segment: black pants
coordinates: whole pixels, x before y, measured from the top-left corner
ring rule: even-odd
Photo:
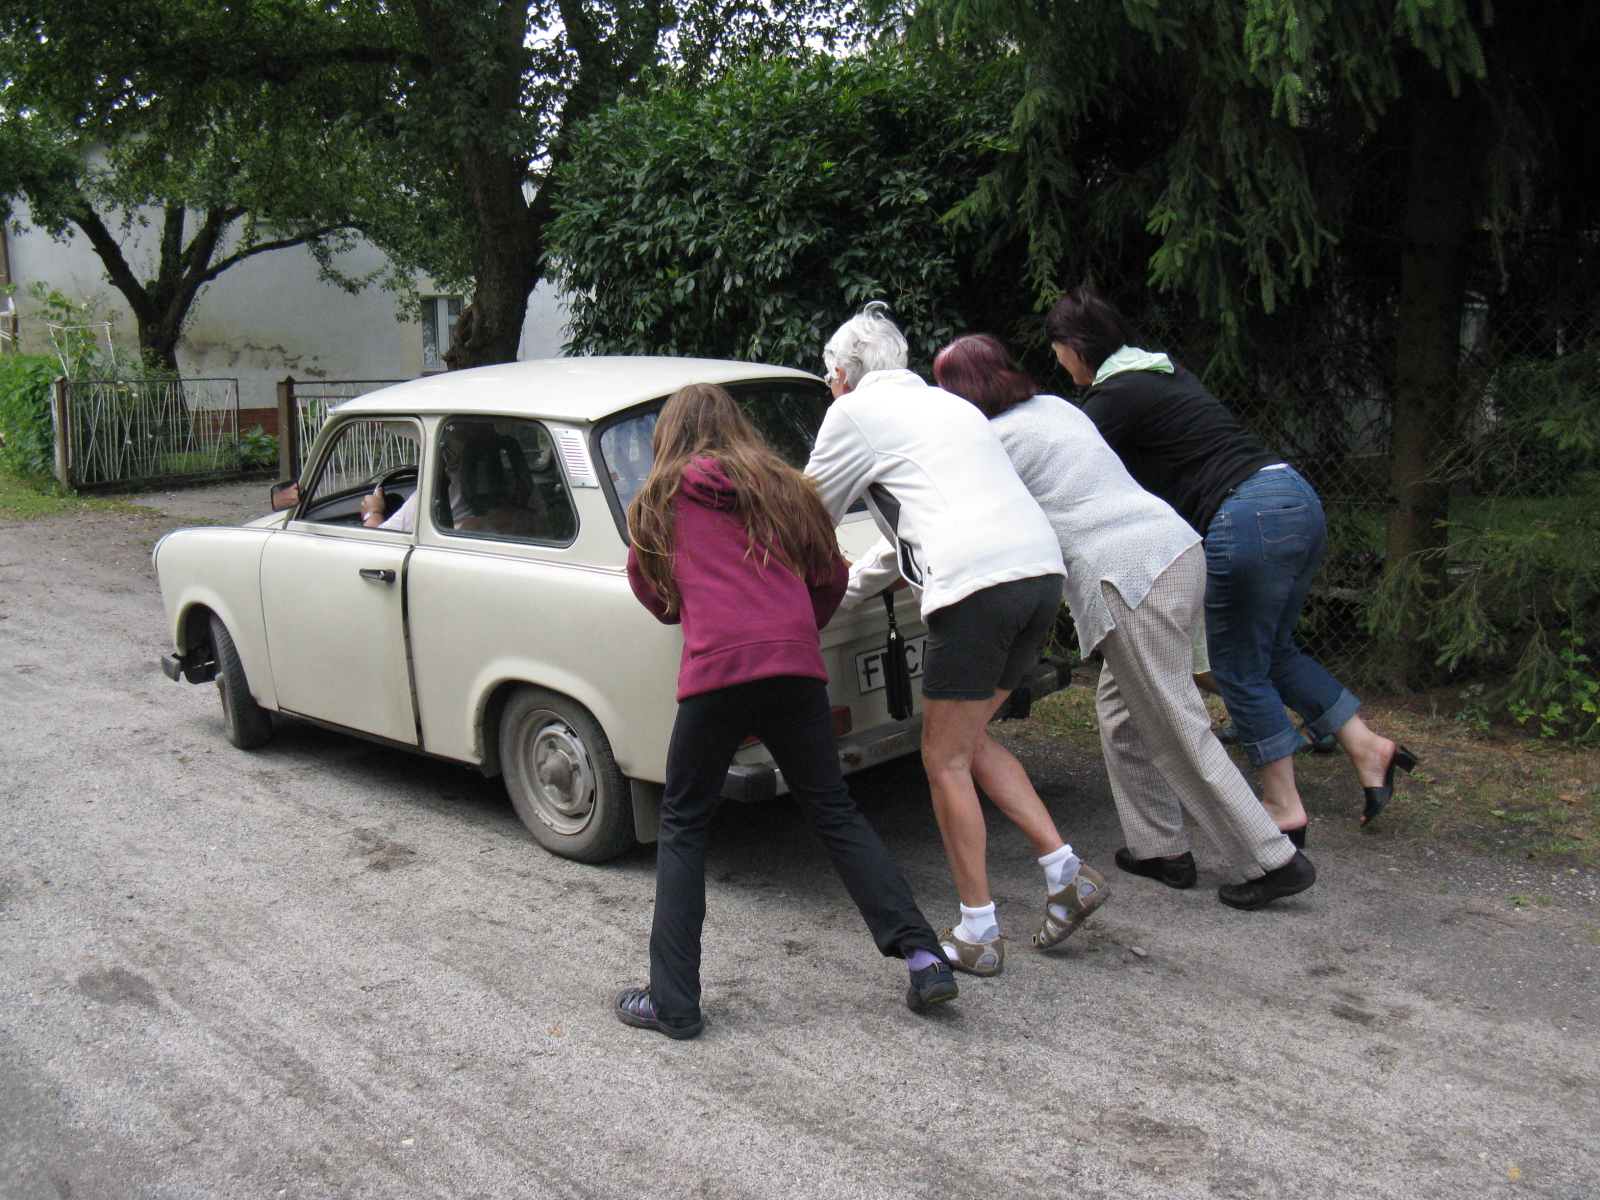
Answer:
[[[859,812],[843,781],[825,684],[813,678],[782,676],[750,682],[691,697],[680,703],[669,750],[657,853],[657,890],[651,942],[651,993],[660,1017],[693,1019],[699,1017],[701,941],[705,912],[704,851],[729,764],[740,744],[753,733],[767,747],[870,929],[880,952],[888,958],[919,948],[942,958],[940,945],[878,835]]]

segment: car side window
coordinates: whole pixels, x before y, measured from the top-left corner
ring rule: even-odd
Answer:
[[[463,416],[448,419],[440,428],[438,466],[434,498],[434,523],[441,532],[447,535],[565,546],[574,540],[577,530],[577,516],[562,471],[554,439],[542,424],[532,419]]]
[[[332,524],[362,525],[360,507],[362,500],[380,486],[383,490],[386,520],[394,517],[417,489],[421,433],[413,421],[389,419],[363,419],[348,422],[339,429],[310,493],[299,510],[300,519]]]

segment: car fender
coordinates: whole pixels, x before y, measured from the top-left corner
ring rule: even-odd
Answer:
[[[586,674],[557,663],[512,653],[497,655],[483,664],[471,687],[475,700],[478,761],[487,768],[498,769],[498,712],[506,685],[528,684],[557,692],[586,707],[604,729],[618,766],[627,776],[658,781],[664,777],[665,755],[676,707],[675,698],[676,671],[681,645],[669,634],[662,638],[665,662],[662,675],[670,685],[664,689],[642,689],[636,686],[602,687],[591,673]]]
[[[257,702],[270,710],[278,706],[267,646],[259,583],[260,557],[271,529],[222,527],[181,529],[163,537],[154,551],[154,561],[174,646],[182,653],[191,649],[190,619],[197,606],[207,608],[222,620],[232,637]]]

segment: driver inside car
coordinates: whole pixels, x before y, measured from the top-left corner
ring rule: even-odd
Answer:
[[[410,534],[414,533],[416,512],[420,488],[416,486],[397,511],[385,518],[387,499],[383,488],[380,484],[360,502],[361,524],[368,528],[378,528]],[[474,514],[462,496],[458,473],[459,447],[453,440],[447,440],[441,448],[453,521],[457,527]]]

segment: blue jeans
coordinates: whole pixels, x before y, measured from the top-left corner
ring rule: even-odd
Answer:
[[[1315,491],[1299,473],[1289,468],[1262,469],[1238,485],[1224,500],[1205,534],[1204,545],[1207,563],[1206,626],[1211,669],[1251,763],[1257,767],[1290,756],[1303,740],[1286,715],[1285,706],[1300,714],[1310,732],[1319,737],[1335,731],[1357,712],[1361,702],[1324,668],[1295,647],[1294,633],[1325,547],[1325,517]]]

